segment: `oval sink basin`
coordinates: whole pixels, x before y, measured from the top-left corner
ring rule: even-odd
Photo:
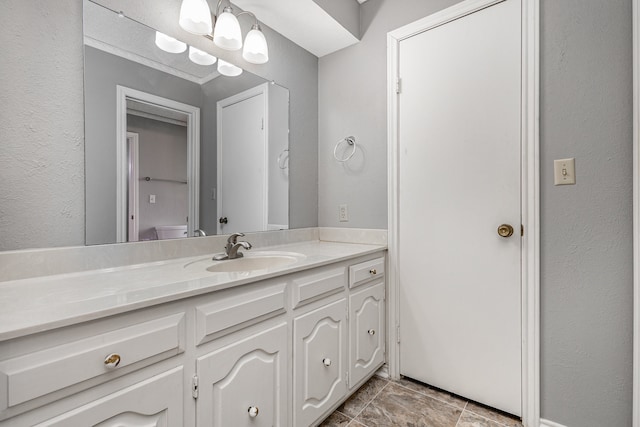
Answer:
[[[269,269],[290,265],[298,261],[298,258],[286,256],[268,256],[250,257],[247,256],[233,260],[215,261],[217,262],[206,269],[206,270],[212,272],[226,272],[249,271]]]
[[[192,268],[196,267],[203,268],[210,272],[250,272],[258,270],[268,270],[282,267],[293,264],[306,257],[302,254],[291,252],[276,252],[264,251],[262,252],[244,252],[245,255],[241,258],[230,260],[214,261],[210,258],[192,262],[186,265],[185,268]]]

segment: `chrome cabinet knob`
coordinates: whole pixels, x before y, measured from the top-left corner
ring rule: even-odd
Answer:
[[[104,363],[106,367],[111,369],[116,368],[119,364],[121,360],[121,359],[120,355],[113,353],[111,354],[110,354],[105,358]]]
[[[368,332],[369,335],[371,336],[375,335],[375,330],[373,329],[369,329]]]
[[[251,418],[256,418],[259,412],[259,408],[254,406],[252,406],[248,408],[248,413]]]
[[[377,270],[375,269],[370,269],[369,273],[372,275],[376,275],[377,274]]]
[[[514,231],[514,229],[511,225],[507,224],[502,224],[497,228],[498,235],[504,238],[507,238],[513,235]]]
[[[325,366],[327,367],[331,366],[332,361],[331,360],[330,358],[324,358],[322,361]]]

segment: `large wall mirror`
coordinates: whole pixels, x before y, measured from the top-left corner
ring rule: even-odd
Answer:
[[[3,59],[0,63],[2,81],[0,167],[4,183],[0,190],[0,251],[102,244],[317,226],[318,58],[269,27],[261,25],[269,45],[269,62],[259,65],[244,61],[241,53],[219,50],[207,37],[191,35],[178,27],[180,0],[61,0],[57,2],[9,0],[0,3],[0,38],[3,42]],[[156,29],[186,44],[172,54],[158,47]],[[218,73],[220,59],[238,75],[232,77]],[[252,27],[252,19],[240,19],[243,35]],[[218,58],[214,64],[205,52]]]
[[[86,214],[86,244],[97,244],[243,232],[289,229],[289,89],[236,67],[232,69],[231,76],[220,74],[217,58],[171,38],[116,11],[90,1],[84,3]]]

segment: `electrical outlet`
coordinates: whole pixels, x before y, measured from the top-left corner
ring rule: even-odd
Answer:
[[[340,205],[339,206],[339,221],[342,222],[349,222],[348,205],[346,204],[342,204]]]

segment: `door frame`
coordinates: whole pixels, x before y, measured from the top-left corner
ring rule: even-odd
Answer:
[[[633,285],[634,292],[633,307],[633,406],[633,427],[640,427],[640,263],[639,259],[640,255],[640,0],[632,0],[633,50],[633,176]]]
[[[521,201],[522,223],[525,231],[522,241],[521,269],[522,361],[522,420],[526,427],[538,427],[540,423],[540,325],[539,230],[539,0],[520,0],[522,5],[522,25],[521,144]],[[398,180],[399,165],[398,140],[398,95],[401,89],[398,73],[400,42],[415,35],[499,3],[506,0],[466,0],[388,33],[387,38],[387,60],[388,178],[388,192],[389,196],[388,213],[389,290],[388,359],[390,376],[397,379],[400,375],[399,362],[399,285],[398,262],[399,201]]]
[[[187,115],[187,170],[188,192],[188,210],[187,233],[188,237],[195,236],[195,232],[199,227],[199,208],[200,180],[199,176],[200,162],[200,108],[120,85],[116,85],[117,99],[116,114],[117,119],[116,154],[116,230],[117,234],[116,243],[127,242],[127,189],[128,185],[127,136],[127,98],[146,103],[157,105],[167,109],[174,110]]]
[[[268,228],[268,211],[269,195],[268,180],[269,160],[268,155],[269,145],[269,98],[268,89],[269,83],[264,83],[224,99],[217,102],[216,118],[217,128],[217,169],[216,192],[216,202],[217,216],[221,218],[222,212],[222,193],[221,189],[222,177],[222,165],[223,161],[222,156],[222,109],[262,94],[264,103],[263,144],[263,157],[265,161],[264,175],[262,180],[264,200],[262,208],[262,227],[260,231],[266,231]],[[217,227],[217,234],[224,234],[220,222],[216,219]]]
[[[139,133],[127,132],[128,176],[128,191],[127,222],[128,226],[127,233],[127,242],[139,241]],[[130,214],[133,218],[129,218]],[[132,240],[132,234],[134,237]]]

